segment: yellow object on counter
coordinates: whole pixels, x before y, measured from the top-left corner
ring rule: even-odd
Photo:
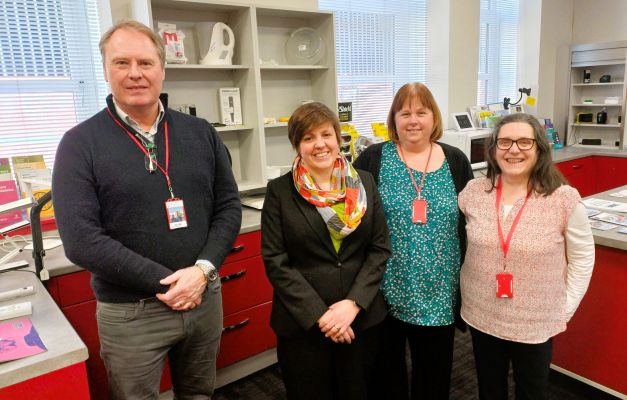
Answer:
[[[389,140],[388,130],[386,124],[382,122],[378,122],[380,123],[373,123],[371,124],[372,130],[374,136],[383,138],[384,142]]]

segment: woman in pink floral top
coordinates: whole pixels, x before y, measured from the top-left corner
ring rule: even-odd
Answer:
[[[479,388],[480,399],[507,399],[509,364],[513,365],[517,399],[545,400],[552,349],[551,338],[566,329],[566,324],[575,311],[587,289],[594,262],[594,243],[586,213],[577,190],[567,185],[565,180],[552,164],[550,147],[543,129],[535,118],[526,114],[512,114],[501,119],[489,139],[487,177],[472,180],[460,194],[459,205],[467,220],[468,247],[460,278],[462,301],[461,315],[471,328]]]

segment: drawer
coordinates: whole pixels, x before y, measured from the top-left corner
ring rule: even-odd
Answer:
[[[583,158],[557,163],[556,166],[565,177],[567,177],[584,169],[589,170],[593,169],[594,163],[592,157],[583,157]]]
[[[261,254],[261,235],[260,231],[249,232],[238,236],[232,248],[227,255],[226,259],[224,260],[223,264],[230,263]]]
[[[56,292],[54,296],[60,308],[76,304],[95,299],[95,296],[90,285],[90,280],[91,274],[87,271],[81,271],[56,277],[50,281],[54,280],[56,284],[54,290]]]
[[[272,303],[268,302],[231,315],[224,318],[224,327],[221,340],[220,350],[217,360],[217,368],[222,368],[229,365],[246,358],[272,348],[276,347],[276,337],[269,324]]]
[[[271,300],[272,298],[272,288],[266,276],[263,262],[260,255],[237,262],[223,265],[220,271],[222,282],[223,310],[224,315],[227,316],[231,314]]]

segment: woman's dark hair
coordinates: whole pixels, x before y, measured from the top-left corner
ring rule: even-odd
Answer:
[[[324,104],[319,102],[310,102],[302,105],[295,110],[288,121],[288,137],[294,149],[298,151],[298,146],[303,137],[306,133],[319,126],[326,123],[331,123],[336,134],[338,144],[341,144],[341,137],[339,120],[336,114]]]
[[[434,121],[433,130],[430,136],[430,141],[434,142],[440,139],[443,133],[443,124],[440,110],[431,92],[424,84],[417,83],[408,83],[402,86],[397,92],[394,98],[389,112],[387,122],[389,139],[398,144],[399,139],[395,124],[395,114],[400,111],[406,103],[418,100],[421,104],[432,112]]]
[[[486,178],[490,179],[492,187],[489,191],[492,191],[496,186],[496,180],[501,171],[495,159],[496,148],[496,142],[501,129],[505,125],[511,123],[525,123],[531,126],[534,133],[535,145],[537,148],[537,159],[531,173],[530,180],[531,187],[538,193],[545,195],[549,195],[560,186],[567,183],[567,181],[554,165],[551,154],[551,148],[546,136],[545,129],[540,124],[537,119],[528,114],[520,113],[505,116],[499,120],[493,129],[490,136],[486,140],[486,160],[488,165]]]

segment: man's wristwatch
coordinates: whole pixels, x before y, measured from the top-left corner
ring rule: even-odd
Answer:
[[[202,264],[199,263],[194,265],[199,268],[200,268],[204,275],[208,283],[209,282],[214,282],[218,277],[218,273],[215,267],[214,266]]]

